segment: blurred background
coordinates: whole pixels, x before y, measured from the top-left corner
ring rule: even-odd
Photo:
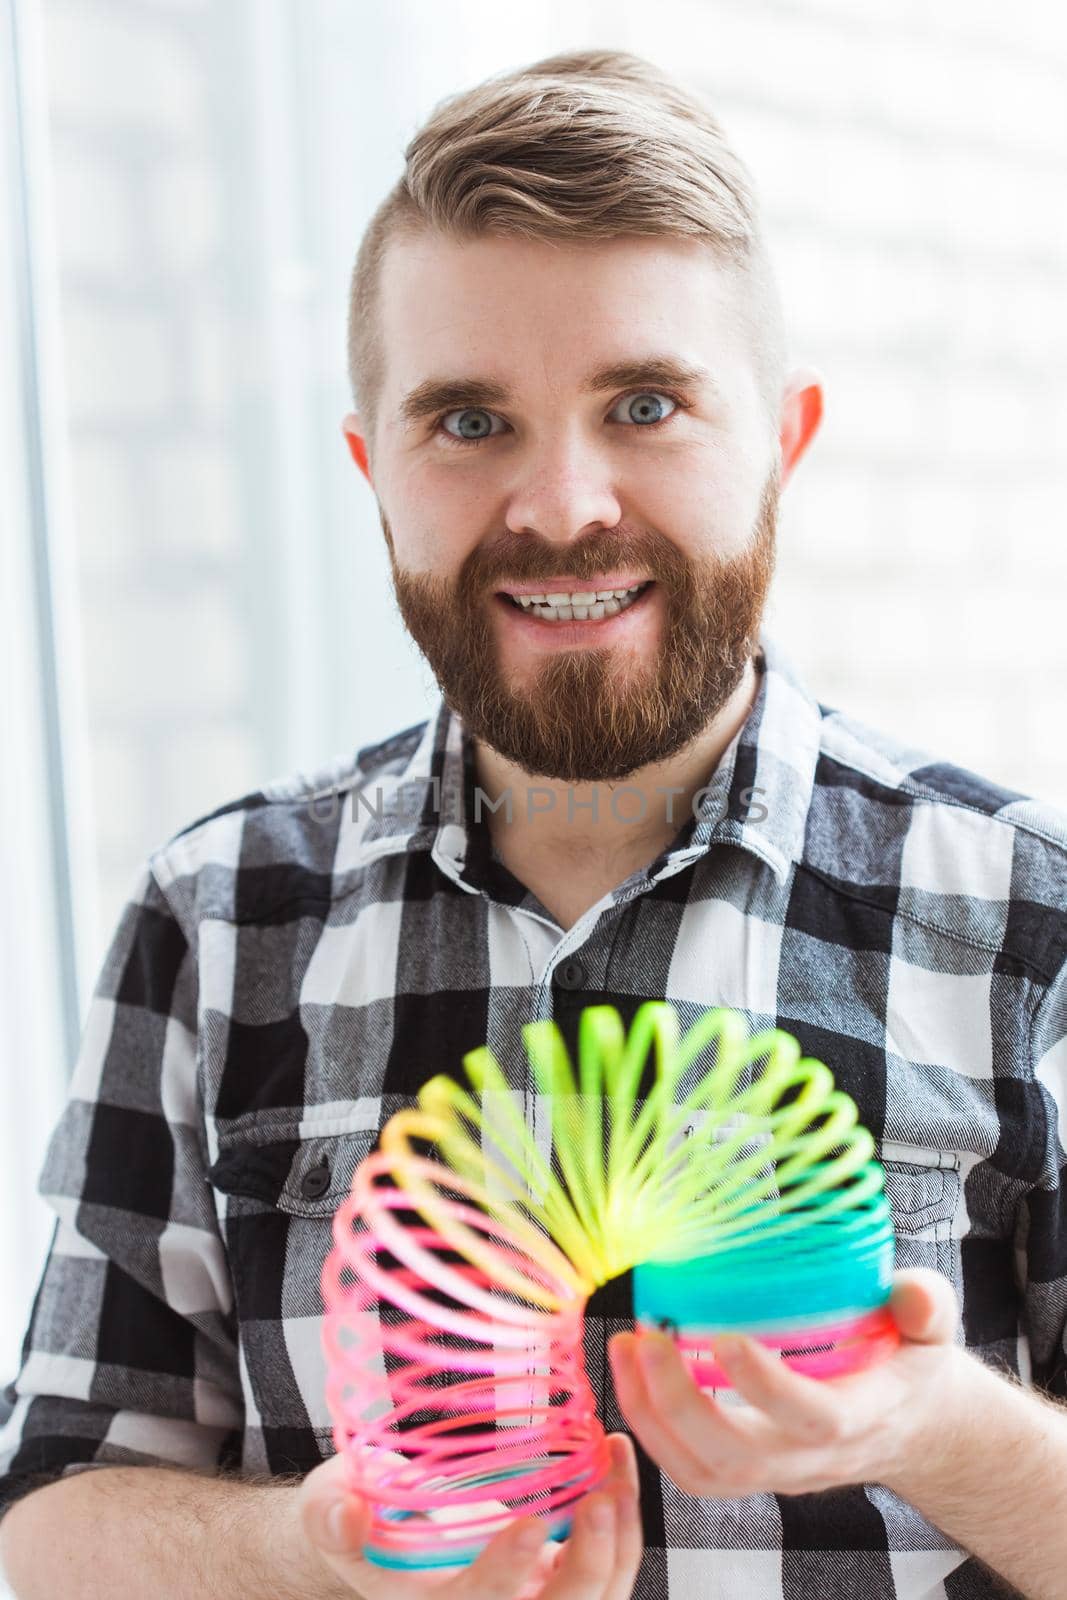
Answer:
[[[347,283],[363,225],[401,169],[403,147],[436,101],[491,74],[566,48],[613,45],[638,51],[705,93],[757,182],[779,274],[794,361],[819,368],[828,394],[823,428],[783,499],[779,566],[767,622],[820,699],[1017,789],[1067,807],[1067,746],[1060,733],[1067,674],[1067,203],[1067,10],[1049,0],[625,0],[503,5],[463,0],[0,0],[0,635],[2,639],[0,999],[5,1020],[0,1104],[0,1386],[12,1376],[51,1221],[34,1188],[103,951],[144,855],[198,815],[274,777],[311,767],[423,718],[437,691],[398,620],[373,496],[343,446]]]

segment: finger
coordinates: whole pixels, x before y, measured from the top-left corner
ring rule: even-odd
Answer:
[[[385,1570],[367,1561],[362,1554],[362,1548],[369,1532],[371,1517],[370,1506],[362,1496],[349,1492],[339,1495],[330,1492],[330,1483],[323,1491],[321,1483],[312,1483],[322,1468],[309,1477],[301,1494],[300,1521],[305,1538],[328,1567],[368,1600],[376,1600],[384,1591]]]
[[[624,1433],[608,1436],[614,1463],[619,1471],[619,1482],[616,1491],[616,1556],[611,1578],[604,1592],[604,1600],[631,1600],[644,1550],[643,1531],[638,1488],[639,1484],[636,1456],[632,1442]]]
[[[927,1268],[914,1268],[895,1272],[890,1301],[891,1312],[904,1337],[913,1342],[934,1344],[952,1342],[959,1322],[959,1302],[952,1284],[938,1272]]]
[[[612,1476],[625,1486],[635,1498],[639,1493],[639,1478],[636,1454],[632,1441],[627,1434],[620,1432],[607,1435],[607,1439],[612,1459]]]
[[[407,1577],[367,1559],[362,1552],[372,1522],[371,1509],[365,1498],[350,1492],[339,1498],[332,1498],[328,1491],[308,1493],[301,1508],[301,1521],[305,1536],[323,1560],[363,1600],[424,1600],[427,1589],[427,1574],[416,1572]],[[454,1596],[456,1600],[510,1600],[536,1569],[544,1539],[544,1526],[533,1518],[525,1518],[497,1533],[473,1564],[447,1576],[437,1568],[432,1587],[436,1597]]]
[[[298,1510],[301,1529],[306,1539],[322,1553],[343,1553],[362,1543],[370,1518],[369,1506],[362,1497],[348,1488],[345,1458],[338,1453],[306,1476],[299,1492]]]
[[[527,1516],[516,1521],[494,1535],[476,1560],[436,1592],[436,1600],[510,1600],[530,1582],[536,1594],[542,1592],[531,1583],[536,1573],[551,1571],[551,1557],[546,1552],[546,1524],[537,1518]],[[389,1600],[394,1596],[390,1589]]]
[[[629,1334],[617,1334],[609,1340],[608,1349],[618,1403],[632,1431],[650,1457],[682,1487],[690,1490],[705,1477],[709,1459],[724,1460],[727,1454],[744,1447],[736,1425],[697,1389],[688,1373],[681,1374],[691,1393],[685,1398],[697,1400],[696,1415],[687,1413],[684,1438],[675,1428],[675,1417],[654,1404],[649,1394],[644,1374],[635,1357],[636,1338]]]
[[[715,1356],[737,1393],[761,1411],[790,1438],[811,1445],[832,1442],[839,1437],[846,1421],[845,1408],[842,1397],[825,1384],[790,1369],[787,1364],[754,1339],[733,1337],[714,1341]]]
[[[553,1540],[547,1540],[539,1554],[538,1561],[531,1578],[515,1596],[515,1600],[543,1600],[543,1593],[546,1582],[554,1570],[561,1554],[562,1547]],[[441,1600],[436,1595],[433,1600]]]
[[[614,1581],[616,1562],[616,1513],[613,1495],[598,1491],[582,1501],[574,1516],[572,1530],[553,1574],[544,1588],[542,1600],[605,1600],[606,1584]]]
[[[765,1431],[751,1412],[725,1407],[699,1387],[686,1360],[672,1338],[662,1333],[650,1333],[634,1339],[630,1347],[633,1369],[638,1372],[648,1404],[665,1429],[702,1460],[712,1448],[720,1455],[727,1451],[733,1457],[763,1439]]]
[[[334,1494],[340,1493],[342,1488],[348,1489],[348,1463],[344,1454],[339,1452],[332,1455],[322,1462],[305,1478],[304,1483],[309,1489],[317,1492],[328,1485]]]

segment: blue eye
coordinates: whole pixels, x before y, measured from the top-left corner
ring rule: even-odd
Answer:
[[[500,420],[495,414],[481,407],[465,407],[451,410],[442,414],[436,419],[435,432],[446,444],[462,447],[475,446],[507,429],[492,429],[491,419]],[[689,408],[691,403],[673,395],[658,391],[636,391],[620,399],[612,409],[622,405],[628,405],[630,422],[644,432],[668,422],[677,411]],[[472,432],[454,433],[444,425],[451,418],[460,418],[459,427],[471,427],[474,419]],[[664,414],[664,401],[673,409]]]
[[[630,420],[642,426],[652,426],[668,419],[674,413],[668,411],[664,417],[662,403],[665,399],[672,407],[677,408],[680,403],[668,395],[655,391],[649,391],[626,396],[618,404],[627,406]]]
[[[469,407],[444,413],[437,424],[442,429],[447,418],[456,417],[463,419],[489,419],[494,415],[483,408]],[[453,443],[462,444],[480,444],[483,439],[491,436],[489,428],[485,428],[478,431],[456,435],[444,428],[444,436]]]

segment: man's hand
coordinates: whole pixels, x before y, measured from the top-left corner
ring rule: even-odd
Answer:
[[[891,1358],[865,1371],[823,1381],[790,1371],[778,1357],[752,1339],[715,1340],[716,1359],[747,1406],[724,1406],[698,1387],[671,1338],[663,1333],[615,1334],[608,1345],[619,1405],[635,1436],[664,1472],[687,1494],[727,1499],[758,1493],[800,1494],[865,1482],[891,1483],[916,1451],[925,1449],[932,1427],[950,1428],[956,1403],[964,1393],[970,1356],[953,1342],[960,1311],[952,1285],[935,1271],[916,1269],[896,1273],[890,1306],[904,1341]]]
[[[632,1444],[625,1434],[610,1435],[613,1469],[599,1490],[577,1505],[572,1535],[561,1545],[545,1539],[545,1524],[535,1517],[522,1517],[495,1535],[475,1562],[466,1568],[440,1568],[407,1575],[365,1560],[361,1551],[369,1530],[370,1510],[365,1500],[346,1491],[343,1458],[335,1456],[308,1474],[299,1492],[298,1507],[303,1534],[338,1580],[337,1593],[351,1592],[365,1600],[421,1600],[431,1592],[435,1600],[630,1600],[642,1552],[636,1461]]]

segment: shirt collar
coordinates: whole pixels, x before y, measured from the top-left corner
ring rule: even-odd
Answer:
[[[761,677],[752,709],[694,802],[695,814],[678,815],[678,834],[653,867],[669,861],[675,870],[719,843],[732,843],[766,862],[781,881],[801,855],[820,745],[822,709],[804,687],[783,649],[761,629],[756,661]],[[460,719],[441,696],[435,713],[420,727],[413,751],[410,731],[373,749],[378,769],[343,814],[338,866],[352,867],[395,852],[428,850],[449,876],[469,887],[492,857],[485,798],[478,801],[474,746]]]

